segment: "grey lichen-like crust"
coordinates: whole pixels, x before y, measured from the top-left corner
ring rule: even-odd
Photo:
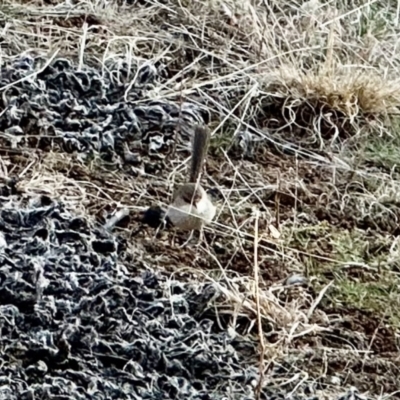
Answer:
[[[194,287],[174,280],[166,286],[166,279],[153,273],[138,273],[134,262],[122,264],[119,257],[125,246],[108,233],[94,228],[84,218],[76,218],[54,202],[46,206],[39,202],[33,207],[24,207],[16,197],[0,196],[0,226],[3,242],[0,259],[0,323],[3,331],[0,340],[2,373],[8,384],[0,386],[0,397],[9,399],[48,398],[64,395],[71,399],[89,398],[104,399],[114,398],[119,399],[224,399],[232,389],[234,399],[252,399],[252,384],[257,375],[256,367],[247,365],[240,355],[240,341],[231,339],[225,331],[216,331],[210,300],[219,293],[211,286]]]
[[[2,185],[0,192],[0,233],[1,237],[0,262],[0,341],[1,355],[0,398],[15,400],[38,398],[59,399],[187,399],[206,400],[231,399],[250,400],[254,398],[254,385],[257,380],[257,343],[240,337],[234,338],[220,328],[211,301],[220,295],[213,285],[194,285],[168,279],[151,272],[139,273],[134,262],[121,259],[126,246],[104,230],[94,228],[83,218],[75,217],[65,210],[62,205],[44,198],[26,207],[18,196],[10,196],[11,188]],[[262,399],[285,399],[284,394],[279,388],[267,387],[262,392]],[[288,398],[295,399],[319,398],[299,393]],[[273,374],[278,376],[286,371],[278,369]],[[350,393],[340,399],[350,398]]]
[[[48,399],[180,399],[191,400],[254,399],[254,386],[258,378],[258,342],[228,334],[228,326],[215,316],[213,302],[220,294],[215,286],[180,281],[149,271],[140,273],[137,259],[127,257],[126,243],[83,218],[74,215],[60,203],[46,197],[31,202],[27,194],[18,194],[12,182],[0,183],[0,398],[9,400]],[[208,118],[204,110],[187,103],[176,105],[166,102],[147,101],[143,104],[129,102],[143,99],[143,93],[157,81],[157,69],[143,66],[137,75],[135,86],[129,89],[126,102],[124,96],[129,80],[126,66],[108,66],[103,76],[101,70],[87,69],[79,72],[68,60],[57,60],[33,78],[24,79],[38,69],[34,59],[27,56],[3,67],[0,76],[0,87],[6,87],[1,100],[0,131],[5,132],[0,145],[4,148],[49,148],[86,155],[100,154],[107,160],[138,164],[151,173],[162,166],[163,155],[171,144],[172,132],[183,118],[182,133],[191,124]],[[318,388],[300,387],[287,398],[289,388],[269,383],[269,377],[280,378],[279,383],[288,381],[285,368],[276,365],[266,378],[267,386],[261,393],[261,399],[312,399]],[[143,159],[124,148],[124,142],[136,140],[144,144],[149,158]],[[358,393],[350,392],[341,399],[356,398]]]
[[[105,66],[104,74],[100,69],[86,67],[81,71],[67,59],[57,59],[43,70],[40,68],[46,61],[26,56],[15,60],[2,68],[0,79],[0,87],[12,86],[5,90],[4,112],[0,113],[0,131],[5,131],[9,146],[25,134],[32,136],[19,142],[19,146],[28,145],[45,150],[56,147],[67,153],[76,152],[86,158],[100,154],[105,161],[121,164],[132,165],[154,175],[164,168],[163,160],[172,150],[177,137],[175,132],[179,131],[179,140],[190,141],[194,124],[203,124],[208,122],[209,116],[205,107],[188,102],[177,104],[164,100],[146,99],[145,94],[156,86],[161,74],[152,66],[145,64],[137,68],[133,66],[129,70],[126,63],[114,65],[108,62]],[[134,86],[130,86],[131,77],[137,75]],[[16,85],[11,84],[18,80],[22,81]],[[31,74],[35,77],[27,79]]]

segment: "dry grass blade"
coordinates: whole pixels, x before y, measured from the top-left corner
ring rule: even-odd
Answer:
[[[260,351],[259,380],[257,384],[255,393],[257,399],[261,399],[261,393],[264,379],[265,369],[264,363],[265,351],[264,335],[262,326],[261,309],[260,305],[259,288],[259,278],[258,255],[258,224],[259,214],[257,209],[255,213],[254,234],[254,272],[255,294],[257,315],[258,333],[260,344]]]

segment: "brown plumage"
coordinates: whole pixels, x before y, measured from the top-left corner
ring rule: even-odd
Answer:
[[[190,166],[189,182],[195,183],[200,175],[208,149],[210,137],[210,133],[207,127],[197,126],[195,129],[192,147],[191,168]]]
[[[192,145],[192,155],[189,176],[189,182],[180,186],[175,190],[172,198],[172,202],[167,211],[167,216],[174,226],[181,230],[200,230],[204,223],[209,223],[215,217],[216,209],[209,197],[199,182],[200,177],[209,145],[210,135],[209,130],[205,127],[198,126],[195,129]]]

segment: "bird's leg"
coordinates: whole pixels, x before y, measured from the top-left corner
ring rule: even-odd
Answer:
[[[169,236],[170,240],[170,247],[175,247],[175,241],[176,233],[175,229],[172,231],[172,235]]]
[[[204,229],[203,224],[199,230],[199,238],[197,244],[196,243],[195,247],[199,247],[201,245],[205,238],[204,233]]]
[[[161,223],[156,229],[154,238],[157,238],[159,234],[161,226]]]
[[[156,229],[154,238],[155,238],[159,237],[160,231],[165,229],[167,225],[167,223],[166,216],[164,216],[160,223],[158,225]]]
[[[184,243],[184,244],[179,247],[182,248],[184,247],[189,243],[193,236],[193,232],[195,231],[191,230],[188,238]]]

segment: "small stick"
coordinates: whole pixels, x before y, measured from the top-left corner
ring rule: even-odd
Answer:
[[[2,87],[0,87],[0,91],[2,91],[10,87],[17,85],[17,84],[26,80],[29,80],[31,77],[36,76],[40,73],[44,71],[51,63],[57,55],[59,51],[59,49],[57,49],[50,58],[45,64],[39,71],[36,71],[29,75],[23,77]]]
[[[255,224],[254,231],[254,272],[255,288],[256,304],[257,316],[258,332],[260,343],[260,350],[259,381],[255,389],[256,399],[260,400],[263,381],[264,379],[264,363],[265,347],[263,334],[261,314],[260,306],[259,289],[259,277],[258,254],[258,228],[259,212],[260,211],[256,210]]]

